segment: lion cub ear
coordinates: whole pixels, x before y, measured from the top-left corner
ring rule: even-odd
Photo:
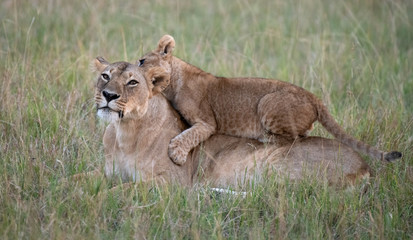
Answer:
[[[163,56],[171,56],[175,46],[175,41],[173,37],[169,35],[165,35],[159,40],[158,45],[158,47],[156,51],[156,52],[161,54]]]
[[[96,71],[101,72],[107,67],[110,63],[107,61],[102,57],[97,57],[94,61],[94,69],[93,69],[96,73]]]
[[[151,86],[152,94],[153,95],[155,95],[163,91],[169,85],[170,81],[170,74],[159,67],[154,67],[147,72],[146,77],[150,82],[149,86]]]

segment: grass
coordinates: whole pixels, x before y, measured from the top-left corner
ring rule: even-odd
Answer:
[[[188,1],[130,1],[123,3],[111,0],[99,1],[42,1],[4,0],[0,6],[0,234],[1,239],[126,239],[133,238],[182,239],[286,238],[291,239],[359,238],[364,239],[413,239],[413,67],[413,3],[409,1],[378,1],[368,0],[330,1],[324,0],[298,1]],[[387,165],[366,157],[376,175],[365,194],[356,186],[354,191],[336,190],[310,179],[297,183],[277,183],[272,176],[266,182],[251,188],[246,198],[216,194],[207,189],[187,189],[173,185],[159,187],[139,184],[128,190],[108,191],[113,184],[102,178],[94,178],[81,182],[63,180],[72,174],[103,168],[102,132],[105,126],[96,119],[93,102],[94,75],[90,70],[90,61],[99,54],[112,61],[122,60],[133,61],[156,46],[157,40],[165,33],[173,35],[177,43],[175,54],[207,71],[223,76],[256,76],[282,79],[306,88],[322,98],[341,125],[352,135],[379,148],[404,152],[403,160]],[[313,134],[329,137],[328,133],[318,126]]]

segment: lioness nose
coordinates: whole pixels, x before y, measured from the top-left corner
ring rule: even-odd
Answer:
[[[120,97],[120,95],[114,93],[110,93],[106,91],[103,91],[102,93],[105,98],[107,102],[109,102],[116,99]]]

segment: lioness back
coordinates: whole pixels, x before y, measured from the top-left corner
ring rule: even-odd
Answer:
[[[322,182],[326,179],[330,184],[337,185],[351,183],[360,179],[368,178],[370,175],[370,168],[357,153],[348,147],[342,145],[336,140],[317,137],[309,137],[278,148],[273,145],[266,145],[255,140],[243,138],[238,138],[222,135],[214,135],[202,144],[202,148],[196,147],[192,155],[194,160],[198,160],[200,164],[198,172],[203,173],[201,178],[203,182],[211,182],[215,186],[219,187],[234,186],[243,186],[264,181],[266,176],[273,176],[281,181],[285,178],[292,180],[300,180],[308,178],[316,179]]]

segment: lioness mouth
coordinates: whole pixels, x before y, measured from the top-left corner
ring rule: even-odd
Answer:
[[[119,118],[123,118],[124,116],[123,111],[116,111],[107,106],[103,106],[105,107],[98,107],[97,110],[98,111],[100,110],[110,112],[117,112],[119,116]]]

